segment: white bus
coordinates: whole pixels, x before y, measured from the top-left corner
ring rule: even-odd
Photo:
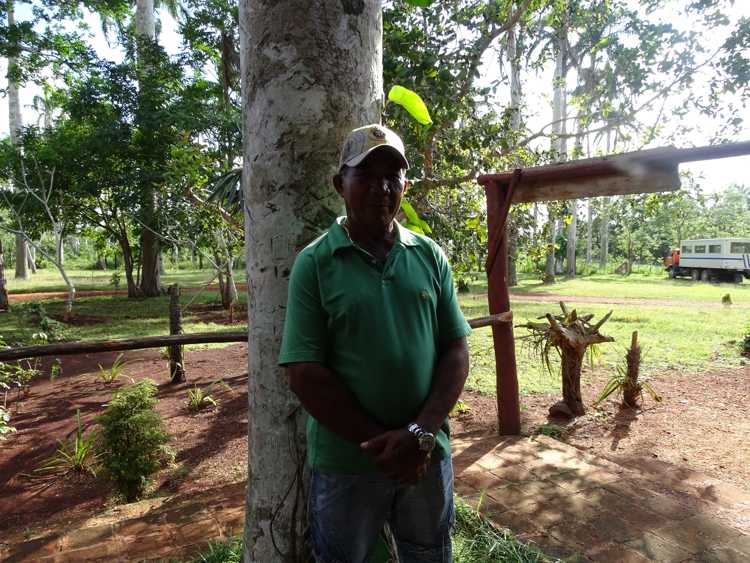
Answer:
[[[716,279],[722,279],[741,284],[743,277],[750,279],[750,238],[723,238],[719,239],[698,239],[681,241],[679,252],[676,255],[676,263],[671,264],[667,267],[670,277],[688,276],[695,280],[710,281]]]

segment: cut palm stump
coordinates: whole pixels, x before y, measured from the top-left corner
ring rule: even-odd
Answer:
[[[530,341],[533,348],[552,374],[552,366],[549,353],[554,350],[558,353],[561,359],[562,384],[563,400],[550,407],[550,415],[571,418],[585,414],[580,384],[581,370],[586,351],[592,346],[606,342],[613,342],[614,338],[599,333],[601,326],[611,317],[612,310],[596,323],[592,324],[593,314],[579,316],[574,308],[569,313],[564,303],[559,302],[562,314],[555,316],[549,313],[538,319],[546,319],[547,322],[529,322],[518,326],[528,329],[529,333],[525,338]]]

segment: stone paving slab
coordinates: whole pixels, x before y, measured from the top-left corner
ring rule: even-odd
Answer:
[[[569,561],[696,563],[701,562],[750,563],[750,493],[699,473],[655,460],[629,460],[625,466],[594,456],[548,437],[522,438],[462,436],[454,438],[453,451],[456,493],[498,526],[509,528],[523,541],[534,542],[548,555]],[[47,527],[55,532],[24,538],[21,532],[0,540],[0,561],[66,562],[71,561],[137,561],[165,559],[193,555],[211,540],[240,534],[244,523],[245,483],[237,483],[184,498],[158,498],[125,505],[79,523]]]
[[[706,561],[750,562],[750,534],[747,529],[750,504],[750,493],[691,470],[649,460],[630,460],[627,466],[594,456],[551,438],[541,436],[532,440],[527,438],[459,438],[454,441],[454,462],[457,489],[469,503],[500,527],[508,527],[522,539],[536,543],[549,554],[569,560],[614,562],[656,561],[670,563]]]

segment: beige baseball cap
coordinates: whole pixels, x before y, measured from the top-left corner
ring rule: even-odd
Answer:
[[[388,147],[395,151],[401,158],[406,169],[410,167],[405,155],[405,148],[402,140],[395,132],[379,124],[370,124],[351,131],[345,141],[340,155],[339,168],[345,165],[353,167],[361,163],[372,151],[381,147]]]

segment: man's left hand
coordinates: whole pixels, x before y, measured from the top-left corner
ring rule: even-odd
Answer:
[[[425,474],[429,460],[429,455],[419,449],[415,436],[406,429],[399,429],[386,432],[361,444],[361,448],[373,455],[375,464],[390,478],[398,481],[403,484],[414,484]]]

